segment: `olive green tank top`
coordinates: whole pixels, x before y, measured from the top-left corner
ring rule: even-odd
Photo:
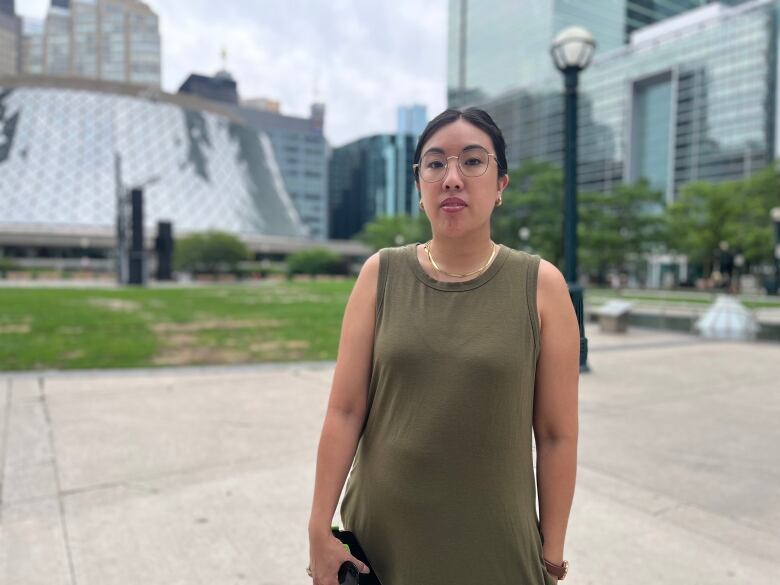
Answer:
[[[381,250],[376,306],[376,324],[366,417],[340,509],[344,529],[354,531],[382,585],[552,585],[556,580],[545,571],[537,510],[532,451],[532,424],[535,369],[540,347],[536,294],[539,257],[502,246],[489,269],[470,280],[458,282],[437,281],[426,273],[418,261],[415,243]]]

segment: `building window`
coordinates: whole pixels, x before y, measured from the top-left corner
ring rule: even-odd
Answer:
[[[672,85],[671,74],[667,73],[634,83],[633,102],[631,153],[631,180],[643,178],[648,180],[652,188],[665,192],[670,183],[669,178],[670,143],[672,128]]]

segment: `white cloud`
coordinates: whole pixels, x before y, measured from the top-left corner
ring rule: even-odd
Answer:
[[[396,107],[403,104],[424,103],[432,116],[446,107],[446,0],[429,0],[425,9],[416,0],[404,0],[391,3],[361,2],[357,0],[336,0],[317,2],[313,0],[267,1],[234,0],[228,4],[199,0],[147,0],[159,15],[163,47],[163,87],[174,92],[190,72],[212,73],[222,67],[220,53],[223,46],[227,49],[227,66],[238,82],[242,97],[266,97],[279,100],[285,114],[307,116],[316,91],[319,99],[326,103],[326,136],[335,146],[374,133],[395,131]]]
[[[44,17],[50,2],[49,0],[18,0],[15,2],[16,8],[16,13],[21,16],[40,19]]]

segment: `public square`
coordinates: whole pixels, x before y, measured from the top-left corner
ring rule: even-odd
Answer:
[[[333,361],[243,366],[3,375],[0,379],[0,436],[2,440],[2,502],[0,528],[0,574],[3,585],[236,584],[273,585],[309,583],[307,531],[318,441],[333,373]],[[564,553],[570,564],[569,585],[635,584],[738,585],[768,581],[780,567],[780,473],[777,466],[780,346],[771,343],[713,342],[685,335],[632,328],[627,335],[601,333],[589,325],[591,373],[581,376],[579,458],[576,488]]]

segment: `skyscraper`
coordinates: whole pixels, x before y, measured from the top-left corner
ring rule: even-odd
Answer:
[[[780,43],[780,0],[733,0],[727,2],[626,0],[621,10],[609,12],[600,1],[577,4],[583,20],[573,19],[572,2],[549,2],[545,23],[583,24],[593,32],[598,44],[592,65],[580,76],[578,188],[583,191],[609,191],[617,184],[645,178],[672,203],[685,183],[697,179],[719,181],[743,178],[770,163],[780,152],[780,114],[778,110],[778,47]],[[563,154],[563,107],[561,75],[554,69],[547,49],[559,27],[552,27],[537,38],[538,46],[523,37],[528,57],[502,63],[502,69],[491,66],[469,76],[470,59],[464,59],[466,85],[451,87],[450,105],[479,104],[490,112],[504,132],[508,145],[509,166],[514,169],[527,160],[545,160],[561,166]],[[488,34],[473,22],[464,27],[468,34],[449,46],[450,54],[478,54],[480,34]],[[508,30],[523,25],[517,14],[509,12],[494,16]],[[610,13],[623,15],[610,26]],[[533,0],[528,0],[527,7],[541,9]],[[592,21],[603,10],[604,22]],[[621,30],[629,37],[616,43]],[[482,61],[491,60],[482,47]],[[463,9],[462,0],[451,3]]]
[[[45,73],[50,75],[83,77],[159,87],[161,76],[160,39],[157,15],[144,3],[139,0],[53,0],[42,27],[24,27],[22,71],[26,73]]]
[[[329,166],[330,220],[330,238],[350,239],[369,221],[380,215],[419,214],[411,166],[416,136],[409,134],[382,134],[359,139],[333,150]]]
[[[411,134],[418,136],[422,133],[427,123],[427,115],[426,106],[419,104],[407,106],[399,106],[397,112],[397,132],[404,134]]]
[[[15,0],[0,0],[0,14],[3,14],[11,16],[15,16]]]
[[[0,0],[0,75],[14,75],[18,73],[20,68],[21,48],[21,21],[15,14],[14,0]]]
[[[591,31],[598,43],[598,52],[604,52],[624,45],[630,33],[645,26],[705,4],[708,0],[595,0],[580,2],[569,0],[449,0],[448,52],[448,102],[452,106],[486,100],[508,90],[533,84],[546,77],[554,77],[557,84],[557,75],[549,56],[550,42],[559,31],[569,26],[580,25]]]

